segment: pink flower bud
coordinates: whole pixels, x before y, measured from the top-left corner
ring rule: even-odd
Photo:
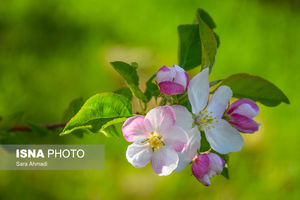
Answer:
[[[238,130],[241,132],[246,133],[253,133],[257,131],[259,127],[259,125],[255,120],[254,122],[253,117],[257,116],[260,110],[256,103],[254,101],[247,99],[240,99],[236,101],[229,107],[229,108],[225,116],[227,116],[227,120]]]
[[[206,186],[209,186],[210,184],[210,178],[213,176],[217,174],[221,174],[222,171],[225,165],[225,162],[221,157],[214,153],[202,153],[195,159],[192,165],[192,172],[193,174],[198,180],[199,181]]]
[[[189,81],[187,72],[182,68],[174,64],[173,67],[169,67],[165,66],[161,67],[157,73],[156,77],[156,81],[159,86],[161,93],[163,93],[169,95],[183,94],[185,91],[188,85]]]

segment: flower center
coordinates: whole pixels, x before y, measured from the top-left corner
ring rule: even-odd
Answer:
[[[150,138],[149,136],[148,142],[152,148],[153,152],[154,151],[158,149],[163,146],[164,146],[164,142],[160,139],[163,137],[156,132],[152,132]]]
[[[215,122],[219,122],[218,121],[215,116],[214,118],[211,111],[209,114],[205,109],[205,111],[195,118],[195,124],[197,124],[199,126],[206,126],[209,130],[210,128],[214,128],[216,127],[212,124]]]

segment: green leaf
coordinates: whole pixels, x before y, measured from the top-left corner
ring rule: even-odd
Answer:
[[[119,94],[127,98],[131,101],[132,99],[132,93],[130,89],[128,88],[121,88],[115,91],[114,92],[114,93]]]
[[[202,45],[202,57],[201,68],[204,69],[208,67],[209,67],[211,73],[212,69],[213,65],[214,65],[216,56],[218,43],[215,34],[212,29],[216,27],[216,26],[212,19],[204,10],[200,9],[198,9],[196,15],[196,23],[199,24],[199,32],[200,38]]]
[[[282,102],[289,104],[290,102],[286,95],[277,87],[272,83],[258,76],[253,76],[248,74],[242,73],[240,74],[235,74],[225,79],[224,81],[220,84],[229,86],[232,90],[233,92],[233,96],[239,98],[246,98],[251,99],[255,101],[257,101],[267,106],[276,106],[280,104]]]
[[[137,68],[137,63],[132,63],[134,64],[130,65],[124,62],[118,61],[114,62],[111,62],[111,63],[114,68],[123,78],[126,82],[132,92],[136,97],[144,102],[147,102],[147,99],[143,92],[140,90],[139,85],[139,78],[136,70]]]
[[[65,121],[69,121],[80,109],[84,103],[84,99],[81,97],[79,98],[77,98],[71,101],[68,107],[65,111],[63,115],[63,116],[62,120]]]
[[[199,18],[205,22],[209,27],[211,29],[217,28],[216,27],[216,25],[212,18],[207,12],[202,9],[198,8],[200,9],[197,9],[196,14],[195,23],[198,23]]]
[[[200,65],[202,60],[202,46],[199,35],[199,25],[195,24],[192,24],[188,25],[182,25],[178,26],[179,42],[179,51],[178,55],[179,61],[179,66],[180,66],[186,70],[189,70],[194,68]]]
[[[89,98],[84,104],[76,115],[68,122],[63,131],[60,135],[68,134],[75,130],[82,129],[88,129],[94,132],[98,132],[104,124],[116,118],[124,117],[128,117],[132,116],[132,106],[130,101],[125,97],[117,94],[111,93],[100,93],[102,94],[97,94]]]
[[[101,132],[107,136],[120,136],[118,131],[116,127],[117,124],[123,124],[123,122],[125,122],[127,118],[125,117],[121,117],[123,118],[116,118],[110,121],[103,125],[100,131]]]
[[[185,70],[189,70],[194,68],[201,64],[202,69],[209,67],[210,73],[214,64],[217,51],[217,47],[219,46],[220,42],[218,36],[213,30],[216,26],[213,20],[209,15],[209,14],[202,9],[198,9],[196,13],[195,24],[187,25],[181,25],[178,27],[179,39],[179,65],[185,69]]]
[[[159,88],[156,83],[153,83],[153,81],[156,76],[156,74],[153,75],[153,76],[149,78],[149,79],[146,83],[146,87],[145,96],[147,97],[148,101],[150,101],[152,97],[158,97],[160,95],[160,91]]]

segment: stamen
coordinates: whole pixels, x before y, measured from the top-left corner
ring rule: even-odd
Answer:
[[[148,142],[150,146],[151,146],[153,151],[154,151],[165,145],[163,141],[161,140],[162,138],[163,137],[156,132],[152,132],[150,137],[148,138]]]

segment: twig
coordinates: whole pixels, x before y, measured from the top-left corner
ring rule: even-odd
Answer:
[[[66,124],[66,122],[60,122],[56,123],[48,124],[41,125],[41,126],[50,130],[55,129],[60,127],[64,127]],[[31,129],[29,126],[23,125],[25,126],[16,126],[10,129],[9,131],[13,132],[16,131],[28,132],[32,130]]]

